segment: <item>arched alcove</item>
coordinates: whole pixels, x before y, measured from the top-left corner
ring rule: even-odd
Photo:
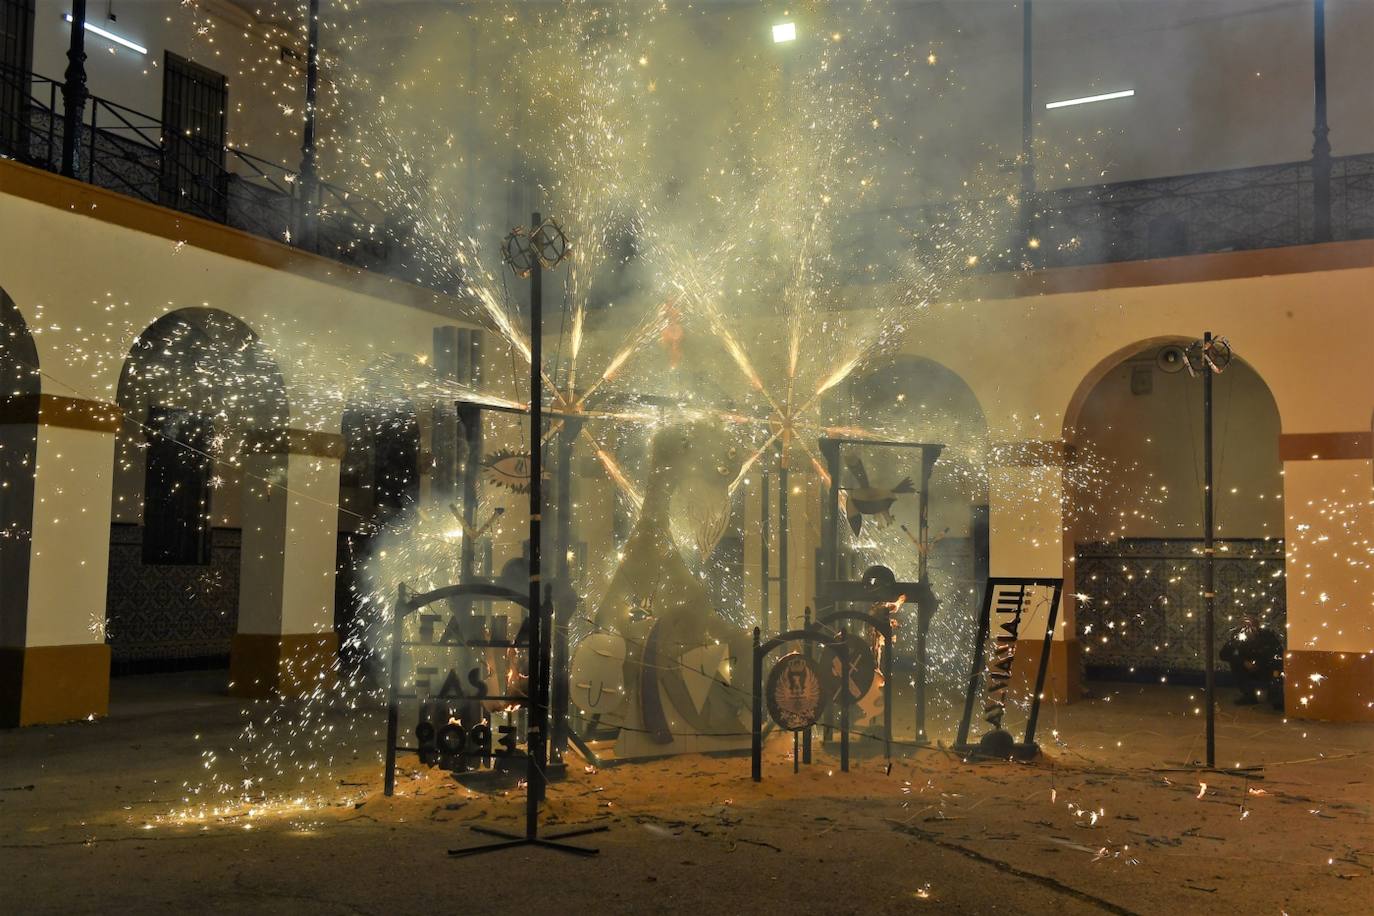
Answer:
[[[27,605],[38,407],[41,386],[37,350],[26,323],[17,306],[4,290],[0,288],[0,646],[24,646]]]
[[[930,358],[904,354],[885,359],[854,379],[842,394],[845,403],[834,403],[832,422],[855,438],[943,445],[929,478],[929,533],[928,570],[932,588],[940,602],[928,635],[929,732],[938,734],[953,728],[962,697],[986,566],[988,483],[988,433],[983,407],[960,375]],[[850,562],[858,569],[875,562],[890,567],[901,580],[914,581],[919,575],[920,555],[912,536],[919,531],[919,500],[899,497],[891,509],[892,525],[872,524],[865,518],[859,537],[848,540],[855,550]],[[919,459],[912,449],[857,444],[846,447],[845,454],[861,457],[869,480],[884,487],[910,476],[919,489]],[[914,664],[910,653],[915,633],[915,610],[908,605],[904,634],[898,634],[898,665]],[[854,485],[852,468],[842,471],[842,486]],[[841,543],[850,533],[842,523]]]
[[[374,650],[366,610],[378,586],[368,575],[378,538],[386,535],[388,527],[407,522],[414,527],[420,500],[424,435],[433,451],[432,404],[420,408],[412,398],[414,386],[406,383],[420,377],[433,380],[433,372],[412,358],[397,366],[372,366],[363,371],[348,394],[341,425],[344,447],[339,480],[339,538],[336,557],[334,628],[340,638],[340,661],[346,671],[362,670]],[[438,507],[440,522],[458,526],[445,507]],[[458,540],[452,544],[456,556]],[[414,530],[417,543],[421,532]]]
[[[1202,381],[1179,364],[1172,373],[1159,359],[1164,346],[1188,346],[1187,338],[1159,338],[1126,347],[1101,362],[1085,379],[1066,414],[1065,438],[1074,446],[1073,468],[1066,482],[1065,545],[1073,564],[1074,621],[1088,679],[1195,684],[1202,681],[1205,664],[1201,575],[1204,495]],[[1280,418],[1270,390],[1255,370],[1238,354],[1221,374],[1213,374],[1214,522],[1216,540],[1216,645],[1219,649],[1249,614],[1281,637],[1285,634],[1283,478],[1278,448]],[[1216,662],[1222,684],[1227,681],[1227,665]]]
[[[288,422],[287,398],[280,371],[250,328],[226,313],[204,309],[184,309],[167,314],[147,328],[134,343],[122,370],[116,399],[125,419],[115,443],[107,632],[114,673],[225,666],[238,619],[243,500],[268,484],[259,470],[247,473],[244,460],[274,440]]]

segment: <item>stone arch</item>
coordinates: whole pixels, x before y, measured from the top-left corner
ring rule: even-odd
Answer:
[[[1105,679],[1200,681],[1206,663],[1201,648],[1202,423],[1201,382],[1182,370],[1168,374],[1155,361],[1165,345],[1187,346],[1193,338],[1170,335],[1144,339],[1114,350],[1084,375],[1065,412],[1064,439],[1073,446],[1065,484],[1064,545],[1072,623],[1083,648],[1084,672]],[[1281,417],[1271,389],[1254,367],[1237,354],[1225,372],[1213,378],[1215,532],[1218,543],[1216,625],[1217,647],[1251,612],[1282,637],[1285,618],[1282,480],[1278,445]]]
[[[941,603],[929,631],[927,650],[928,727],[936,732],[953,729],[962,700],[961,687],[966,681],[978,607],[987,572],[988,504],[988,424],[984,405],[962,375],[942,362],[923,355],[902,353],[874,362],[839,392],[845,402],[831,407],[833,425],[852,428],[856,437],[868,435],[884,440],[945,445],[933,467],[930,483],[929,519],[931,546],[928,557],[930,583]],[[864,536],[875,547],[860,559],[887,565],[901,578],[916,577],[918,553],[905,533],[895,526]],[[863,457],[869,478],[877,483],[913,476],[917,465],[897,450],[853,446]],[[916,532],[919,509],[916,500],[897,501],[892,510],[895,520]],[[901,638],[911,647],[916,625],[913,611]],[[913,662],[910,652],[898,651],[898,665]]]
[[[238,318],[215,309],[187,308],[162,315],[137,336],[121,369],[116,398],[125,420],[115,442],[107,628],[115,672],[220,667],[228,656],[240,605],[240,557],[243,547],[243,505],[255,492],[269,486],[283,464],[272,447],[288,426],[289,404],[281,372],[252,329]]]
[[[836,425],[853,425],[883,439],[939,443],[946,446],[932,474],[932,491],[962,496],[965,502],[987,505],[988,427],[985,410],[973,389],[955,370],[929,357],[912,354],[898,354],[873,365],[852,380],[845,390],[849,402],[833,412]],[[932,530],[941,530],[941,508],[932,502]]]
[[[27,615],[31,529],[34,498],[34,473],[37,445],[37,425],[41,386],[38,351],[22,313],[4,289],[0,287],[0,646],[24,646]]]

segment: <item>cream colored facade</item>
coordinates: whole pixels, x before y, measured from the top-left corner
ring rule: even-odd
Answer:
[[[1,628],[5,721],[27,723],[100,715],[106,711],[109,657],[103,630],[117,410],[113,408],[124,358],[141,333],[162,316],[183,309],[212,309],[242,321],[277,358],[289,410],[289,432],[247,472],[275,486],[244,489],[242,583],[232,675],[238,690],[306,690],[330,674],[341,417],[362,354],[428,356],[435,327],[463,323],[461,305],[403,283],[365,274],[218,226],[7,162],[0,164],[0,282],[31,334],[42,375],[36,409],[33,513],[25,594],[6,594]],[[1066,575],[1073,596],[1072,527],[1064,490],[1080,408],[1096,382],[1125,358],[1153,344],[1195,338],[1204,328],[1223,333],[1269,388],[1279,415],[1288,575],[1288,712],[1296,716],[1370,720],[1374,686],[1374,472],[1371,465],[1371,419],[1374,415],[1374,242],[1350,242],[971,279],[962,294],[922,315],[902,351],[938,362],[963,380],[979,402],[990,442],[991,569],[994,575]],[[789,604],[794,614],[813,601],[811,562],[819,536],[818,483],[803,467],[794,473]],[[1075,697],[1078,654],[1071,596],[1051,643],[1056,698]],[[758,596],[758,543],[746,543],[747,602]],[[852,309],[892,291],[862,287],[848,292]],[[591,523],[582,534],[594,551],[610,531]],[[4,420],[22,431],[26,415],[11,398]],[[757,499],[750,497],[745,528],[753,532]]]

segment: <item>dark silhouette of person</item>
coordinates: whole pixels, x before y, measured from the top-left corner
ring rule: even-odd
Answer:
[[[1240,693],[1237,705],[1255,705],[1264,697],[1277,710],[1283,709],[1283,665],[1284,647],[1282,638],[1273,630],[1262,626],[1254,615],[1245,615],[1240,628],[1236,630],[1223,646],[1220,653],[1221,660],[1230,664],[1234,682]]]

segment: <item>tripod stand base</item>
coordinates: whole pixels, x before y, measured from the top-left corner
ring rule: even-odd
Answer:
[[[599,855],[599,849],[558,842],[558,840],[609,830],[608,826],[603,825],[572,830],[552,835],[546,838],[524,836],[479,826],[469,828],[475,832],[490,836],[504,838],[505,841],[476,847],[448,850],[449,857],[460,857],[525,846],[535,846],[583,856]]]

